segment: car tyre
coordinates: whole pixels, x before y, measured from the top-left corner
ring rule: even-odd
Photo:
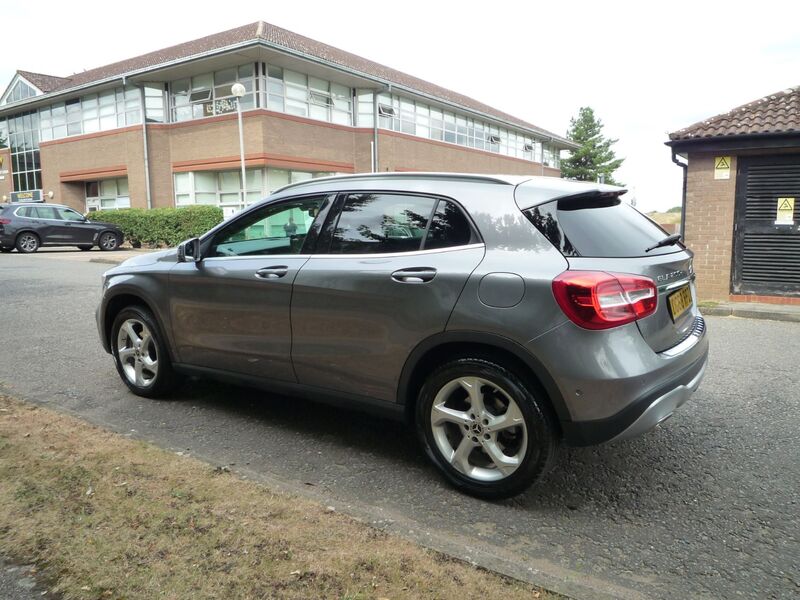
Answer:
[[[18,252],[23,253],[32,253],[37,251],[40,246],[40,239],[35,233],[29,232],[24,232],[17,236],[15,245]]]
[[[89,251],[94,247],[91,245],[79,245],[78,248],[82,251]]]
[[[436,369],[423,384],[416,407],[416,421],[417,431],[427,455],[451,483],[461,491],[485,499],[503,499],[519,494],[545,475],[554,463],[560,443],[560,438],[554,417],[539,386],[525,381],[512,371],[492,361],[479,357],[466,357],[450,361]]]
[[[120,245],[120,241],[116,233],[110,232],[105,232],[99,237],[98,244],[101,250],[106,251],[112,251],[117,249]]]
[[[146,308],[139,306],[129,306],[120,311],[114,320],[110,334],[110,343],[116,367],[121,379],[134,394],[149,398],[164,398],[176,389],[181,382],[181,377],[174,371],[164,337],[152,313]]]

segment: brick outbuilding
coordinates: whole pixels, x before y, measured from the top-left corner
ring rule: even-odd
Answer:
[[[800,87],[775,93],[670,134],[667,144],[673,150],[673,161],[684,168],[683,228],[686,242],[696,255],[694,265],[698,278],[698,293],[701,300],[748,301],[800,303]]]

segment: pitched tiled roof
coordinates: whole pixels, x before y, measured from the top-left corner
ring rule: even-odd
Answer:
[[[17,70],[17,73],[43,92],[47,93],[69,84],[70,80],[66,78],[43,74],[20,70]]]
[[[39,87],[44,91],[61,91],[175,61],[250,41],[256,42],[261,41],[303,54],[404,87],[423,94],[473,110],[555,139],[571,146],[564,138],[471,98],[356,55],[262,21],[253,23],[128,59],[71,75],[67,78],[58,78],[38,75],[47,79],[48,90]]]
[[[733,136],[751,134],[778,134],[794,132],[800,132],[800,86],[769,95],[724,113],[669,134],[670,140],[677,141],[726,136]]]

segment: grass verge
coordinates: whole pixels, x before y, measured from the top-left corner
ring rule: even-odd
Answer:
[[[420,547],[301,498],[275,492],[194,459],[176,455],[145,443],[134,441],[70,417],[0,395],[0,555],[36,563],[54,591],[69,599],[143,598],[341,598],[455,598],[472,597],[505,598],[558,598],[532,587]]]

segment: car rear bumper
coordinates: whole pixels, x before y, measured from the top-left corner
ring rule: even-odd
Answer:
[[[674,411],[684,404],[698,388],[705,373],[707,358],[707,344],[702,355],[693,363],[679,373],[669,382],[633,401],[623,410],[608,418],[583,421],[562,422],[565,439],[570,445],[579,446],[595,445],[611,441],[630,439],[651,430],[673,415]]]
[[[602,332],[584,330],[570,322],[529,343],[528,348],[534,356],[541,357],[544,366],[558,387],[566,411],[559,412],[565,443],[582,447],[631,437],[649,430],[668,417],[689,398],[702,379],[708,357],[708,341],[704,319],[696,312],[694,324],[674,346],[662,352],[654,352],[633,324]]]

